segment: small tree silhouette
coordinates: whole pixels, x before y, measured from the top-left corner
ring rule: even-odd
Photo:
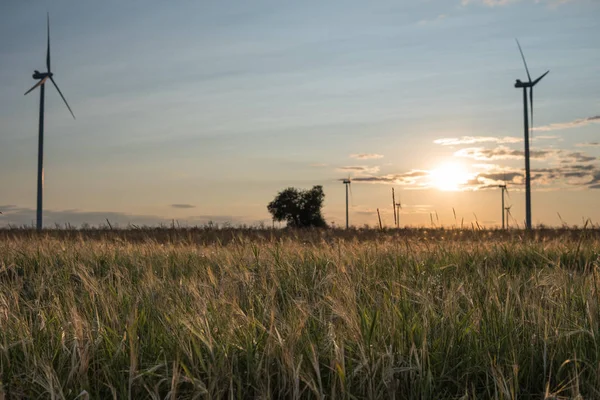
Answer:
[[[267,209],[272,215],[274,220],[279,221],[286,221],[288,227],[302,228],[303,227],[327,227],[326,223],[321,213],[323,202],[325,197],[322,186],[318,185],[309,190],[301,190],[294,188],[288,188],[278,193],[274,200],[268,204]]]

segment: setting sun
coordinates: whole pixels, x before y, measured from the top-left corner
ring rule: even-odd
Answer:
[[[460,186],[468,182],[470,176],[466,168],[459,164],[453,163],[449,163],[440,166],[434,169],[430,172],[431,185],[441,190],[448,191],[455,191],[460,189]]]

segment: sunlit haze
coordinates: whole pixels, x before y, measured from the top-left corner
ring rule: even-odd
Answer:
[[[470,175],[466,168],[461,165],[454,163],[447,163],[437,167],[430,172],[432,186],[441,190],[460,190],[462,186],[468,183]]]
[[[551,71],[535,88],[534,121],[531,144],[533,224],[580,224],[587,218],[600,222],[600,2],[593,0],[417,0],[409,2],[321,1],[278,2],[274,1],[107,1],[95,2],[0,2],[0,212],[0,226],[30,224],[35,221],[39,92],[23,95],[34,83],[32,71],[45,69],[46,11],[50,13],[53,73],[77,118],[73,119],[54,88],[46,87],[45,150],[45,224],[103,224],[107,218],[117,224],[203,223],[272,224],[266,206],[281,189],[322,185],[325,192],[324,218],[340,227],[345,221],[345,190],[341,180],[351,177],[350,223],[376,225],[379,207],[384,225],[393,226],[392,186],[402,203],[401,225],[430,226],[434,214],[442,225],[451,226],[457,219],[492,227],[500,225],[501,194],[498,185],[507,183],[514,225],[524,220],[523,92],[514,87],[515,79],[528,79],[514,38],[520,40],[532,77]]]

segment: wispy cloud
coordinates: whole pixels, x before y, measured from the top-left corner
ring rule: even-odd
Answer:
[[[384,157],[383,155],[374,153],[361,153],[359,154],[352,154],[351,153],[350,158],[361,159],[359,160],[376,159],[380,159]]]
[[[172,204],[170,205],[172,208],[181,209],[189,209],[194,208],[197,206],[190,204]]]
[[[388,174],[379,176],[373,176],[357,177],[352,180],[356,182],[381,183],[391,184],[406,185],[412,185],[416,184],[419,179],[430,175],[430,171],[420,170],[412,170],[405,173],[392,174]]]
[[[574,145],[577,147],[600,147],[600,142],[588,142],[584,143],[580,143]]]
[[[569,153],[558,150],[541,151],[540,156],[546,153],[556,155],[559,160],[568,160],[568,163],[559,163],[554,166],[543,168],[535,168],[531,170],[532,183],[537,190],[544,190],[600,188],[600,165],[593,163],[589,163],[590,158],[584,154],[578,153]],[[521,190],[524,183],[524,174],[522,168],[506,167],[494,164],[475,164],[471,167],[475,170],[469,174],[469,178],[464,182],[458,185],[458,190],[467,191],[473,191],[491,189],[497,189],[498,185],[506,183],[512,186],[517,190]],[[430,181],[431,171],[423,170],[412,170],[407,172],[378,175],[361,176],[353,178],[353,182],[358,182],[378,184],[390,184],[402,186],[407,189],[429,189],[436,186]]]
[[[556,123],[538,127],[533,128],[534,131],[538,131],[542,132],[559,130],[568,129],[585,126],[592,123],[596,123],[600,122],[600,114],[595,116],[589,117],[581,119],[577,119],[569,122],[561,123]]]
[[[469,158],[480,161],[511,160],[524,159],[524,150],[512,149],[505,146],[499,146],[491,149],[479,147],[464,148],[459,150],[454,153],[455,157]],[[562,164],[584,163],[596,161],[598,157],[588,155],[580,151],[573,152],[557,149],[530,150],[530,158],[536,160],[548,160],[552,159]]]
[[[462,145],[467,144],[486,143],[484,142],[502,144],[515,143],[519,143],[523,141],[523,138],[513,137],[506,137],[498,138],[500,137],[478,136],[463,136],[458,138],[443,138],[435,140],[434,139],[434,143],[445,146],[454,145]]]
[[[379,166],[345,166],[337,168],[338,171],[345,172],[353,172],[361,174],[373,174],[379,172],[380,168]]]
[[[459,157],[470,158],[481,161],[496,160],[520,159],[524,157],[524,151],[520,150],[511,149],[505,146],[500,146],[493,149],[488,149],[480,147],[474,147],[461,149],[455,152],[454,156]],[[534,150],[530,151],[530,158],[541,160],[547,159],[557,154],[560,150],[549,149],[545,150]]]
[[[585,162],[589,162],[597,160],[597,157],[591,156],[589,156],[581,152],[571,152],[565,154],[561,156],[561,163],[568,163]]]
[[[535,168],[531,170],[532,185],[547,190],[555,190],[561,188],[589,188],[596,183],[595,177],[600,178],[600,169],[597,165],[587,164],[574,164],[548,168]],[[481,190],[497,188],[499,184],[507,183],[512,186],[521,187],[525,181],[522,169],[506,168],[499,168],[496,170],[484,171],[476,174],[472,179],[463,185],[462,190]],[[600,184],[600,179],[596,182]]]

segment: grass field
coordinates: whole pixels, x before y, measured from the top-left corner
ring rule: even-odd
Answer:
[[[334,231],[291,232],[274,230],[142,229],[128,230],[49,231],[41,235],[25,230],[0,230],[0,398],[298,398],[495,399],[600,398],[600,270],[600,232],[596,230],[541,230],[534,233],[468,230]]]

